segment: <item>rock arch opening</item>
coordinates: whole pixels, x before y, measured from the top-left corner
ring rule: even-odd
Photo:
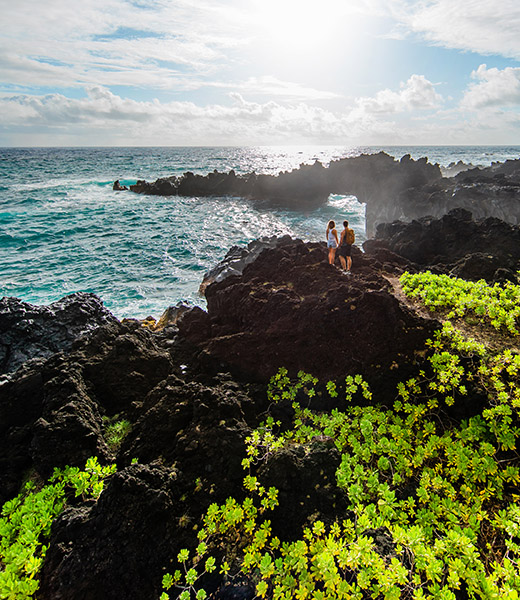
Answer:
[[[330,218],[335,220],[338,230],[342,229],[342,224],[344,220],[349,220],[349,226],[356,232],[356,244],[360,244],[367,239],[366,216],[366,203],[360,202],[355,195],[347,193],[339,194],[329,194],[326,206],[331,215]]]

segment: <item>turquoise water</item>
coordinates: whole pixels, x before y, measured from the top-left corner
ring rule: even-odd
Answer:
[[[257,237],[287,234],[309,241],[323,239],[326,222],[331,218],[339,222],[346,218],[353,224],[359,244],[364,240],[364,208],[353,196],[331,196],[326,205],[312,212],[256,209],[248,201],[228,198],[166,198],[111,191],[114,179],[130,185],[140,178],[152,181],[160,177],[191,171],[204,174],[214,170],[275,174],[318,159],[326,165],[330,160],[382,149],[399,158],[408,152],[415,158],[426,156],[444,166],[459,160],[484,165],[520,156],[520,147],[442,147],[344,148],[332,147],[271,148],[0,148],[0,296],[13,296],[38,304],[46,304],[75,291],[89,291],[98,294],[118,318],[158,316],[169,306],[181,301],[205,305],[197,291],[204,273],[218,262],[232,245],[244,245]]]

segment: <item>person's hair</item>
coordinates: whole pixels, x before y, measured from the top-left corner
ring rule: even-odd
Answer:
[[[334,228],[335,228],[335,223],[332,219],[328,224],[327,229],[330,230]]]
[[[345,228],[347,228],[349,224],[350,223],[346,220],[342,222],[344,223],[343,224]]]

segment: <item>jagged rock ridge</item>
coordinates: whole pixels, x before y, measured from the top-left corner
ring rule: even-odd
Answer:
[[[277,175],[256,174],[238,175],[233,171],[226,173],[214,172],[204,176],[188,172],[179,177],[161,178],[152,183],[141,180],[129,188],[134,192],[157,195],[176,196],[237,196],[272,205],[281,205],[297,210],[305,210],[318,207],[326,202],[330,194],[353,194],[366,206],[366,228],[367,238],[374,235],[379,224],[400,220],[408,221],[425,216],[440,217],[455,208],[464,208],[471,211],[475,218],[497,217],[512,224],[520,224],[520,159],[493,164],[488,168],[458,169],[455,177],[443,177],[440,165],[431,165],[425,157],[414,161],[408,154],[397,160],[383,152],[376,154],[353,157],[332,161],[327,168],[317,161],[312,165],[303,165],[290,172],[281,172]],[[114,189],[120,189],[115,181]]]

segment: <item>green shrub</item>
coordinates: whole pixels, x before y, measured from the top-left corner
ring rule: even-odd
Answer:
[[[489,324],[497,330],[506,331],[513,335],[520,334],[517,327],[520,314],[520,286],[512,283],[488,285],[484,280],[474,282],[444,275],[435,275],[428,271],[424,273],[412,274],[406,273],[401,276],[400,281],[406,294],[413,298],[419,298],[424,302],[425,306],[434,311],[438,309],[449,309],[448,318],[460,318],[470,313],[482,323]]]
[[[107,445],[113,453],[117,452],[121,445],[124,439],[132,429],[132,425],[128,420],[124,419],[119,420],[117,415],[111,419],[105,417],[103,418],[104,426],[104,437]]]
[[[32,598],[39,586],[38,575],[47,550],[45,541],[49,536],[53,520],[62,512],[70,495],[97,498],[103,489],[104,479],[115,471],[115,465],[101,467],[96,458],[89,458],[83,471],[73,466],[55,470],[48,483],[38,490],[32,480],[26,483],[22,492],[17,497],[3,504],[0,521],[0,599],[18,600]]]

